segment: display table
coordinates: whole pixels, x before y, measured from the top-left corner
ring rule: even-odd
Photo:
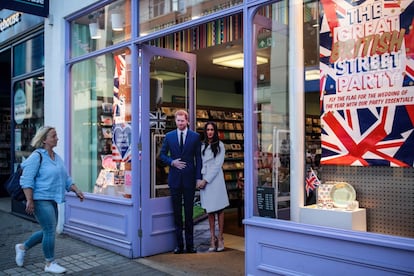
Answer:
[[[325,209],[317,208],[317,205],[308,205],[310,206],[300,207],[300,223],[306,223],[316,225],[333,227],[345,229],[352,230],[366,231],[366,209],[362,208],[359,208],[352,211],[347,211],[343,209],[337,208],[329,209]]]

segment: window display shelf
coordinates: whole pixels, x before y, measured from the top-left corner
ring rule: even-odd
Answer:
[[[300,222],[305,223],[322,226],[326,226],[351,230],[365,231],[367,230],[366,223],[366,209],[360,208],[350,211],[341,208],[323,209],[319,208],[315,205],[308,205],[310,206],[300,207]]]

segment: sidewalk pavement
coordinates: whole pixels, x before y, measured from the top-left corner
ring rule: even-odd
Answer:
[[[204,220],[195,225],[195,242],[199,254],[187,254],[175,255],[171,253],[166,253],[144,258],[130,259],[107,250],[92,245],[63,234],[57,235],[55,249],[55,254],[57,262],[68,270],[65,274],[86,275],[244,275],[244,252],[228,248],[224,252],[206,253],[209,245],[208,221]],[[49,275],[44,270],[44,257],[40,244],[26,253],[24,267],[17,267],[15,263],[15,254],[14,245],[25,240],[34,231],[40,229],[38,224],[14,215],[10,213],[10,198],[0,198],[0,276],[7,275]]]

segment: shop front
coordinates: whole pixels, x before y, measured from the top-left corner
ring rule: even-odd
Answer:
[[[414,250],[412,185],[408,184],[413,177],[411,137],[412,128],[413,82],[408,79],[413,58],[410,51],[413,1],[400,1],[397,7],[387,1],[361,1],[351,4],[346,1],[335,6],[332,1],[246,1],[200,1],[196,3],[153,1],[118,0],[114,1],[74,1],[60,5],[51,2],[50,9],[55,18],[64,18],[45,30],[46,51],[55,37],[67,38],[52,45],[58,49],[56,60],[46,57],[46,68],[65,68],[64,82],[57,82],[59,71],[49,71],[46,93],[56,103],[53,110],[66,110],[45,119],[53,125],[65,126],[62,147],[73,178],[86,195],[86,200],[81,203],[68,193],[65,211],[65,233],[132,258],[143,257],[172,251],[175,246],[171,204],[167,180],[168,168],[157,158],[165,132],[175,128],[173,116],[176,109],[186,109],[190,115],[190,128],[200,132],[208,120],[217,122],[221,138],[226,146],[226,158],[223,167],[230,204],[226,214],[236,213],[235,223],[244,237],[246,274],[323,275],[341,271],[380,275],[393,274],[410,275],[414,270],[411,260]],[[52,88],[65,94],[52,93]]]
[[[2,9],[0,13],[0,62],[1,66],[0,111],[0,182],[4,183],[21,162],[31,154],[30,140],[35,132],[44,122],[44,101],[43,97],[44,89],[44,41],[43,26],[44,18],[34,15],[14,10]],[[12,213],[30,219],[35,219],[24,212],[25,205],[12,199],[11,207]],[[2,185],[0,191],[0,196],[9,196]]]

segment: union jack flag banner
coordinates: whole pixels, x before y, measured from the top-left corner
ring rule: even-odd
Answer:
[[[321,183],[317,176],[313,170],[312,168],[308,171],[307,176],[305,182],[305,187],[307,195],[308,197],[310,192],[316,189],[316,186],[320,185]]]
[[[158,110],[154,112],[150,112],[150,128],[153,129],[159,130],[164,128],[165,130],[167,117],[165,113],[161,113],[163,112],[160,110]]]
[[[414,6],[413,0],[321,0],[320,33],[320,69],[321,77],[320,87],[321,99],[322,155],[321,164],[332,165],[413,167],[414,163]]]

